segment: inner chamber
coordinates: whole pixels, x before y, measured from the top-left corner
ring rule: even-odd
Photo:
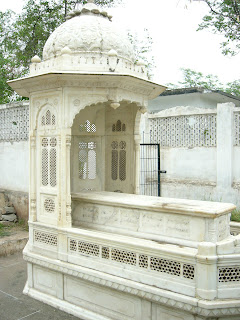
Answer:
[[[104,191],[126,193],[135,193],[136,187],[135,168],[136,168],[135,139],[135,121],[138,107],[132,103],[122,102],[116,110],[112,108],[109,103],[100,103],[96,105],[87,107],[79,112],[74,120],[72,128],[71,161],[71,192],[76,193],[86,191]]]

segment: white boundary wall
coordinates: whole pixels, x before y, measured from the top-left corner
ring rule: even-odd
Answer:
[[[14,143],[6,142],[0,143],[0,189],[17,191],[28,192],[28,188],[29,180],[28,182],[29,172],[28,147],[28,141],[22,141],[20,142],[12,142]]]
[[[145,134],[151,131],[151,141],[161,143],[161,169],[168,172],[161,176],[161,196],[169,197],[232,202],[240,207],[240,168],[239,164],[240,154],[240,108],[235,107],[233,103],[218,104],[217,109],[206,109],[191,107],[176,107],[143,117],[142,126],[142,131],[145,131],[144,142],[150,142],[150,134]],[[28,192],[29,176],[28,137],[28,101],[0,106],[0,189],[24,192]],[[164,147],[160,136],[153,133],[153,120],[159,123],[159,119],[171,121],[168,124],[164,139]],[[180,127],[172,123],[176,121],[180,122]],[[178,129],[183,133],[180,137]]]
[[[0,189],[15,191],[28,192],[29,179],[28,134],[28,120],[29,122],[28,102],[20,102],[4,105],[0,105]]]
[[[164,110],[154,114],[144,115],[142,121],[142,131],[144,131],[144,143],[160,143],[161,149],[160,153],[161,157],[161,170],[166,170],[167,173],[161,175],[161,196],[167,197],[232,202],[240,207],[240,168],[239,164],[240,156],[240,108],[231,103],[218,104],[216,109],[207,109],[192,107],[176,107]]]

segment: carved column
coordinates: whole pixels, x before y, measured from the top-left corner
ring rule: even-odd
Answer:
[[[60,168],[59,173],[60,171],[59,186],[60,190],[59,195],[59,226],[63,228],[70,228],[72,223],[71,222],[71,202],[70,183],[71,179],[70,168],[70,158],[71,136],[68,130],[62,130],[61,141],[61,147],[59,151],[60,156],[59,163]],[[63,261],[67,261],[68,257],[68,243],[67,234],[59,230],[58,235],[59,242],[58,249],[58,259]]]
[[[66,221],[68,226],[71,227],[72,222],[71,215],[71,193],[70,186],[71,182],[70,163],[70,158],[71,140],[71,135],[67,134],[66,137],[66,172],[68,173],[66,177],[67,177],[66,186]]]
[[[71,201],[70,184],[71,180],[70,167],[70,154],[71,140],[70,129],[62,129],[61,140],[59,152],[59,159],[58,163],[59,167],[59,221],[58,225],[62,227],[71,227]]]
[[[29,191],[29,221],[34,223],[37,219],[36,210],[36,137],[34,132],[32,132],[29,137],[30,147],[30,172]]]
[[[136,135],[134,138],[135,146],[135,188],[134,192],[135,194],[139,194],[140,192],[139,183],[140,185],[140,143],[141,139],[140,135]]]
[[[58,165],[58,183],[59,187],[58,194],[58,223],[61,227],[62,219],[62,202],[61,204],[62,199],[60,189],[61,191],[61,178],[62,174],[61,169],[62,168],[60,159],[61,159],[62,150],[61,145],[61,135],[59,135],[58,138],[58,160],[59,158]]]
[[[138,111],[136,115],[135,122],[134,132],[135,156],[135,185],[134,192],[135,194],[139,194],[140,192],[140,186],[139,188],[140,180],[140,144],[141,140],[140,129],[141,116],[145,111],[146,113],[146,108],[145,106],[141,106]]]

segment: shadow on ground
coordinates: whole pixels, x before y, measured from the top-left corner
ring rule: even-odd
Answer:
[[[80,319],[31,298],[22,293],[27,277],[27,265],[22,257],[22,253],[18,253],[13,255],[5,257],[0,257],[0,319],[3,320],[69,320],[78,320]]]

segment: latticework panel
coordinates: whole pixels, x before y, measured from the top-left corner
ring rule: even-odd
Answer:
[[[194,279],[194,275],[195,269],[193,265],[185,264],[183,266],[183,277],[189,279]]]
[[[127,180],[126,179],[126,150],[120,150],[119,155],[119,177],[121,181]]]
[[[42,184],[43,186],[47,186],[48,184],[49,177],[48,172],[48,150],[45,148],[43,148],[42,151],[42,161],[41,159],[42,165]]]
[[[69,251],[76,254],[81,254],[97,258],[106,260],[125,265],[129,265],[133,267],[144,269],[148,272],[160,272],[166,274],[183,278],[187,280],[193,280],[195,275],[195,266],[178,261],[171,260],[160,257],[153,256],[131,251],[127,249],[112,247],[107,246],[98,244],[90,243],[82,240],[70,239],[69,242]]]
[[[163,272],[168,274],[180,276],[181,268],[181,264],[178,262],[170,260],[162,259],[155,257],[151,257],[150,262],[150,269],[153,270],[160,272]]]
[[[80,240],[70,239],[69,242],[69,250],[72,251],[76,251],[82,254],[86,255],[95,256],[99,256],[100,252],[100,247],[98,244],[94,244],[89,242],[82,241]]]
[[[117,248],[112,248],[111,253],[111,259],[114,261],[120,262],[120,263],[132,265],[136,265],[136,253],[125,250],[115,249]]]
[[[118,151],[116,150],[112,150],[111,168],[111,176],[112,180],[117,180],[118,174]]]
[[[93,122],[92,124],[88,119],[84,124],[80,124],[79,128],[80,132],[91,133],[95,133],[96,131],[96,126]]]
[[[110,251],[109,247],[102,247],[102,258],[107,259],[111,258],[110,257]]]
[[[240,146],[240,112],[235,112],[234,115],[234,145],[236,146]]]
[[[112,149],[111,156],[111,176],[112,180],[117,180],[118,178],[122,181],[126,180],[126,155],[127,157],[126,150],[126,143],[125,141],[121,141],[119,144],[117,141],[113,141],[111,144]]]
[[[96,166],[97,161],[96,146],[97,148],[96,142],[79,142],[79,152],[78,156],[79,164],[79,179],[83,180],[88,179],[92,180],[96,179],[97,165]]]
[[[139,255],[139,267],[147,269],[148,267],[148,263],[149,265],[148,260],[148,256],[146,255]]]
[[[240,267],[238,266],[235,266],[231,267],[225,267],[219,268],[219,276],[218,281],[221,282],[225,283],[230,282],[236,282],[240,281]]]
[[[112,132],[119,132],[124,131],[122,132],[126,131],[126,126],[125,124],[120,121],[122,120],[117,120],[117,122],[112,125]]]
[[[150,119],[151,141],[153,143],[159,143],[161,147],[202,147],[200,146],[209,147],[216,147],[216,125],[217,121],[216,114],[207,114],[205,115],[200,115],[182,116],[163,118],[154,118]]]
[[[0,142],[6,142],[11,141],[9,142],[20,141],[27,141],[28,139],[29,125],[29,107],[27,106],[19,106],[21,107],[8,108],[4,109],[0,109]]]
[[[45,199],[44,203],[44,207],[45,211],[51,213],[55,211],[55,203],[53,199],[49,198]]]
[[[54,113],[52,113],[49,109],[41,116],[41,120],[40,122],[41,126],[55,126],[56,124],[56,117]]]
[[[99,245],[94,244],[90,243],[82,242],[84,241],[79,241],[78,244],[78,252],[86,254],[92,256],[99,256],[99,254],[100,250]]]
[[[55,148],[51,148],[50,151],[50,185],[51,187],[55,187],[56,186],[57,174],[56,169],[56,165],[57,153]]]
[[[45,232],[35,230],[34,233],[34,242],[42,243],[43,244],[53,246],[58,246],[57,235]]]
[[[41,141],[42,150],[41,155],[41,176],[42,186],[48,186],[55,187],[57,184],[57,139],[54,137],[49,138],[47,137],[43,137]]]

